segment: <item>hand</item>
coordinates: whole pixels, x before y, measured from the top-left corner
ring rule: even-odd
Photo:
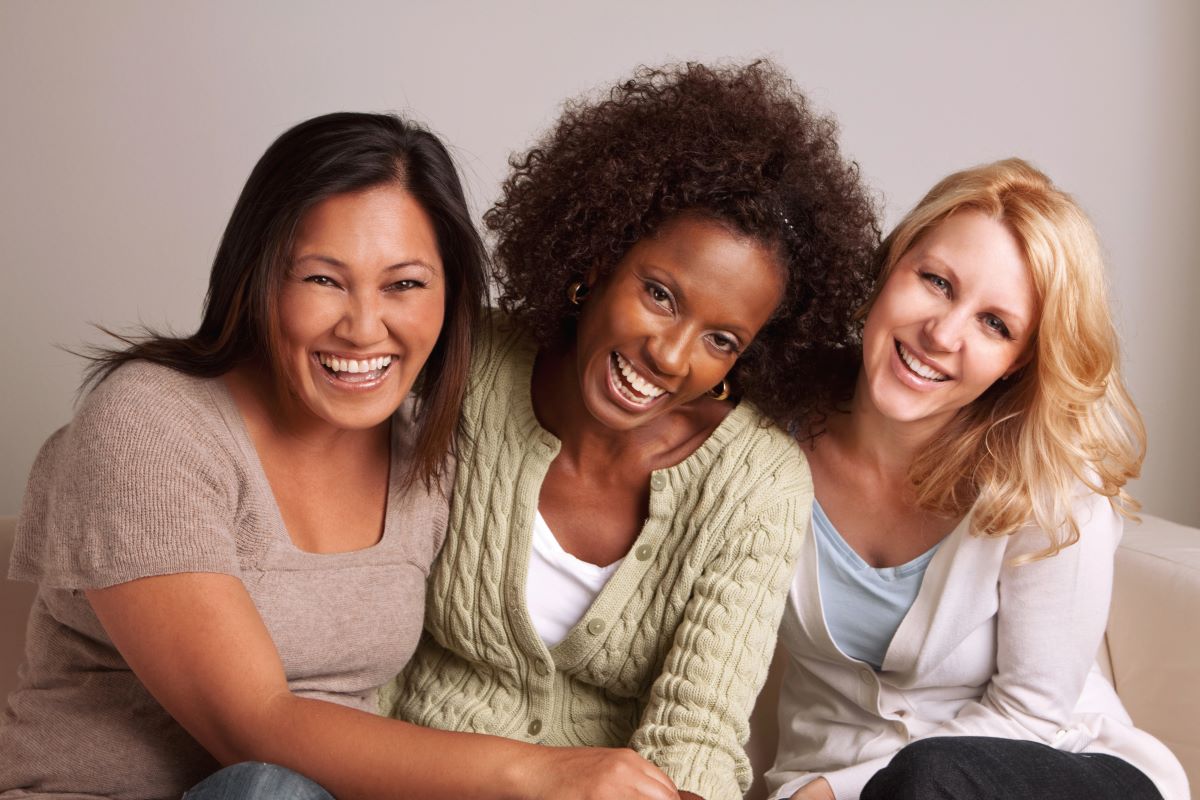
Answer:
[[[791,800],[836,800],[835,796],[827,780],[823,776],[804,786],[791,796]]]
[[[569,748],[545,747],[538,749],[535,762],[525,764],[523,782],[531,800],[625,800],[629,798],[643,798],[647,800],[679,800],[678,790],[671,779],[656,766],[630,749],[624,748],[577,747]]]

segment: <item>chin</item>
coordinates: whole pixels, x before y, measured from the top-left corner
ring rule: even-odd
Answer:
[[[377,400],[370,403],[349,403],[329,404],[312,408],[314,414],[332,427],[343,430],[365,430],[373,428],[387,421],[399,406],[401,399],[394,403],[382,403]]]

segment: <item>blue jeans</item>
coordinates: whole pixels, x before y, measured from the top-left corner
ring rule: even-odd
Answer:
[[[194,786],[183,795],[184,800],[335,800],[332,796],[320,785],[298,773],[280,766],[264,763],[243,762],[220,770]]]
[[[1004,800],[1009,797],[1027,800],[1162,800],[1160,793],[1146,775],[1124,760],[1107,754],[1063,752],[1041,743],[986,737],[934,737],[909,744],[868,781],[861,794],[861,800]]]

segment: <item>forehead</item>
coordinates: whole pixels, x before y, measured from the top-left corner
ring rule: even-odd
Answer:
[[[756,332],[770,316],[782,298],[785,278],[783,268],[771,250],[755,240],[735,233],[721,223],[696,217],[681,217],[667,223],[652,236],[640,240],[618,266],[618,270],[635,270],[671,280],[682,294],[689,308],[711,315],[733,319]]]
[[[410,257],[437,257],[436,235],[429,215],[412,194],[395,184],[384,184],[360,191],[338,194],[324,199],[305,212],[298,227],[296,241],[297,256],[302,255],[299,251],[309,247],[338,249],[350,257],[373,255],[393,257],[402,251]]]
[[[1032,319],[1036,305],[1036,292],[1032,275],[1021,244],[1007,224],[1000,220],[976,210],[964,210],[948,217],[920,238],[903,258],[934,267],[942,267],[952,274],[959,293],[1001,305],[1026,320]]]

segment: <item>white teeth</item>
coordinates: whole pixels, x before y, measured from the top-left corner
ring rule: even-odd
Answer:
[[[355,374],[377,371],[385,368],[392,362],[392,356],[385,356],[362,360],[340,358],[323,353],[318,353],[319,363],[335,372]]]
[[[918,359],[899,342],[897,342],[897,350],[902,360],[908,368],[919,376],[928,380],[941,382],[946,380],[950,377],[930,367]]]
[[[632,389],[642,396],[633,400],[644,402],[656,398],[664,393],[665,389],[651,383],[640,376],[634,369],[631,363],[618,353],[615,353],[615,362],[621,374]]]

